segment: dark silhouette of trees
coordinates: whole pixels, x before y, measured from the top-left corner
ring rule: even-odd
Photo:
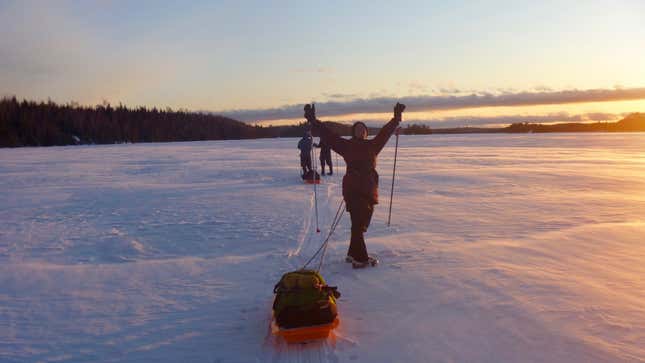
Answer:
[[[93,107],[83,107],[74,103],[59,105],[50,101],[46,102],[20,101],[14,97],[0,99],[0,147],[64,145],[183,141],[255,138],[261,136],[262,129],[224,117],[209,114],[168,109],[162,111],[156,108],[149,109],[145,107],[129,108],[120,104],[115,107],[106,102]]]
[[[507,127],[503,128],[503,132],[523,133],[530,132],[542,133],[549,132],[638,132],[645,131],[645,113],[632,113],[621,120],[617,122],[574,123],[543,124],[529,123],[525,122],[521,123],[514,123]]]
[[[423,135],[428,134],[433,134],[432,130],[429,126],[421,124],[422,125],[416,124],[411,124],[413,125],[408,125],[404,128],[402,128],[401,133],[405,135],[410,135],[419,134]]]
[[[505,127],[490,128],[484,127],[466,127],[456,128],[434,129],[432,133],[441,134],[487,133],[539,133],[562,132],[645,132],[645,113],[632,113],[621,120],[617,122],[574,123],[543,124],[526,122],[514,123]]]
[[[632,113],[624,118],[620,121],[615,124],[614,129],[622,131],[645,131],[645,113]]]

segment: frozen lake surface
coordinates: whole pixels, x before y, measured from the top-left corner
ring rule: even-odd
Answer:
[[[340,183],[344,165],[317,187],[321,234],[315,234],[313,187],[300,183],[296,139],[5,149],[0,152],[0,362],[509,362],[645,362],[645,134],[405,135],[400,141],[392,227],[386,226],[394,140],[380,155],[381,199],[366,237],[369,251],[379,256],[382,264],[373,269],[355,270],[343,262],[349,239],[349,219],[346,213],[332,239],[322,274],[343,293],[339,303],[341,323],[331,340],[302,346],[286,346],[269,334],[272,289],[282,273],[299,267],[319,246],[341,199]]]

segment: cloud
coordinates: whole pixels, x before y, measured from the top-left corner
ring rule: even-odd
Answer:
[[[408,89],[410,93],[419,92],[427,92],[427,86],[423,83],[419,81],[413,81],[408,84]]]
[[[458,94],[462,92],[462,90],[452,87],[454,88],[447,88],[443,87],[438,89],[438,93],[443,94],[441,95]]]
[[[562,104],[590,102],[601,102],[645,99],[645,88],[622,88],[618,89],[606,89],[568,90],[543,92],[529,91],[510,93],[506,92],[497,94],[488,92],[473,93],[469,95],[431,95],[400,97],[385,96],[381,97],[361,98],[343,101],[333,100],[317,104],[318,113],[322,117],[329,117],[360,113],[388,113],[396,102],[403,102],[408,106],[407,110],[411,112],[437,110],[450,110],[483,107],[524,106]],[[225,115],[243,121],[257,121],[290,119],[302,117],[302,104],[295,104],[275,108],[235,110],[220,112]]]
[[[543,85],[538,85],[533,88],[535,91],[542,92],[552,92],[553,90],[553,89],[547,86]]]
[[[322,93],[323,97],[330,99],[353,99],[357,97],[357,95],[355,94],[334,93]]]
[[[479,116],[461,116],[409,121],[408,124],[420,124],[427,125],[433,128],[442,128],[463,127],[467,126],[474,127],[486,127],[504,125],[521,122],[538,123],[579,122],[594,122],[607,121],[611,122],[616,121],[625,115],[624,114],[602,113],[590,113],[576,114],[572,115],[566,112],[560,112],[558,113],[552,113],[544,115],[512,115],[490,116],[485,117]],[[379,126],[383,125],[383,120],[364,120],[362,121],[371,126]]]

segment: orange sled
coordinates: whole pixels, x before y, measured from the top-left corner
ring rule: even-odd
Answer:
[[[332,323],[291,329],[283,329],[279,328],[274,319],[272,322],[271,328],[273,334],[280,336],[288,343],[302,343],[314,340],[325,339],[327,338],[332,330],[338,326],[339,322],[339,318],[337,316]]]
[[[320,179],[303,179],[304,183],[309,184],[320,184]]]

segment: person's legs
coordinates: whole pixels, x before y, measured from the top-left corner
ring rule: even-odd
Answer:
[[[348,256],[351,256],[355,261],[364,262],[368,261],[368,256],[365,243],[364,236],[371,219],[373,211],[373,206],[363,200],[356,200],[348,203],[348,207],[351,219],[351,234],[350,245],[348,251]]]
[[[322,153],[321,156],[319,160],[320,161],[321,169],[321,174],[324,175],[325,175],[325,160],[322,156]]]
[[[329,152],[326,156],[326,162],[329,168],[329,174],[332,175],[333,173],[333,168],[332,163],[331,152]]]
[[[305,155],[301,153],[300,158],[300,163],[302,170],[302,174],[305,175],[307,171],[306,166],[306,160]]]
[[[312,170],[312,164],[311,155],[307,153],[302,156],[304,160],[303,162],[304,164],[303,169],[304,167],[307,171],[307,172]]]

